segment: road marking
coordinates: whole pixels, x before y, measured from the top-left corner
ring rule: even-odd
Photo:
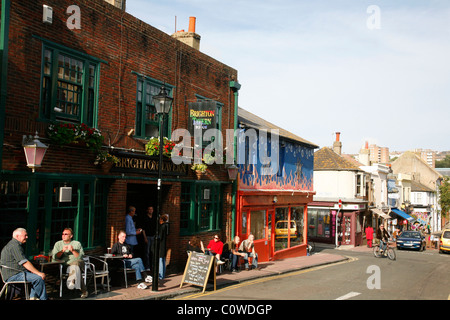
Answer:
[[[362,293],[355,292],[351,292],[347,294],[336,299],[337,300],[344,300],[349,299],[356,296],[360,295]]]
[[[203,297],[221,292],[223,292],[255,284],[265,282],[272,280],[284,278],[302,274],[309,272],[318,270],[329,267],[347,263],[353,262],[358,260],[358,258],[347,256],[348,260],[346,260],[334,263],[322,265],[305,269],[300,270],[277,275],[260,278],[253,280],[246,280],[238,284],[227,287],[213,291],[202,293],[202,292],[183,297],[174,298],[174,300],[187,300],[194,299],[199,297]]]

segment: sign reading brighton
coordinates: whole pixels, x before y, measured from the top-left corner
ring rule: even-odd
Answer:
[[[137,154],[124,152],[118,152],[113,155],[118,157],[119,161],[110,171],[123,172],[128,172],[146,174],[158,174],[159,158],[157,157],[152,157],[144,155]],[[171,161],[171,159],[163,159],[162,172],[166,175],[174,175],[178,176],[187,175],[187,168],[185,164],[176,164]]]
[[[192,136],[194,134],[194,130],[204,130],[216,128],[216,102],[212,101],[201,101],[197,102],[193,102],[189,103],[189,114],[188,129]]]

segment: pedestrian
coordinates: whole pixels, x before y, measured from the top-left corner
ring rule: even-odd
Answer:
[[[368,225],[365,230],[366,234],[367,246],[370,248],[372,248],[373,239],[373,235],[374,231],[371,225]]]
[[[0,264],[10,268],[14,268],[15,270],[4,268],[2,268],[2,272],[3,278],[7,281],[23,281],[25,276],[27,281],[31,281],[30,300],[47,300],[47,296],[45,282],[46,275],[43,273],[38,271],[28,259],[25,255],[23,246],[26,242],[28,237],[26,229],[22,228],[18,228],[13,231],[12,238],[4,247],[1,252],[0,259]]]
[[[258,255],[255,251],[254,244],[254,235],[250,234],[246,240],[242,241],[239,247],[239,251],[240,253],[244,253],[244,257],[245,270],[250,270],[248,260],[249,256],[253,258],[252,262],[252,266],[256,269],[258,268]]]
[[[134,248],[138,243],[137,239],[137,235],[141,234],[142,232],[142,228],[136,229],[134,220],[133,219],[136,215],[136,208],[133,206],[129,206],[127,212],[125,223],[126,239],[126,243],[131,246],[130,247],[131,252],[134,253]]]
[[[126,231],[120,230],[118,237],[118,241],[113,245],[111,253],[120,256],[124,257],[125,264],[126,268],[131,268],[135,270],[136,282],[140,282],[137,288],[140,289],[146,289],[147,285],[144,282],[150,283],[152,282],[152,277],[146,273],[143,262],[141,258],[134,258],[129,245],[125,243],[126,237]],[[142,281],[143,278],[145,282]]]
[[[158,232],[160,245],[159,250],[159,279],[163,279],[165,278],[166,268],[167,240],[168,235],[169,231],[168,220],[168,215],[165,215],[165,214],[160,217],[159,222],[160,223],[159,228],[159,234]]]
[[[81,298],[85,298],[88,296],[88,292],[82,277],[82,271],[84,268],[84,259],[83,261],[84,251],[82,245],[79,241],[73,240],[73,230],[70,228],[65,228],[62,233],[62,240],[55,243],[52,251],[54,260],[62,260],[67,268],[69,276],[67,279],[67,288],[71,290],[78,289],[81,291]]]
[[[153,251],[152,248],[154,240],[155,234],[156,224],[155,226],[156,219],[153,214],[154,210],[153,206],[148,206],[145,215],[140,219],[139,224],[143,231],[142,232],[145,245],[144,252],[144,257],[143,262],[146,270],[149,270],[152,265],[152,255]]]

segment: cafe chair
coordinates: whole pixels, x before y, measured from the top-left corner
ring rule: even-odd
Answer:
[[[23,271],[13,268],[2,265],[0,267],[0,272],[1,278],[4,284],[1,291],[0,292],[0,297],[2,296],[5,291],[7,291],[7,287],[10,285],[19,284],[23,284],[25,288],[25,296],[26,300],[30,300],[29,291],[29,286],[31,282],[26,280],[26,273]],[[24,279],[22,280],[18,280],[8,281],[4,278],[3,273],[3,268],[24,273]]]
[[[109,278],[110,276],[108,268],[108,263],[102,260],[92,256],[84,256],[83,259],[85,263],[84,278],[85,285],[87,284],[87,280],[88,276],[93,277],[95,294],[97,294],[97,279],[100,278],[102,279],[102,285],[105,277],[106,278],[108,291],[110,291],[110,287]]]
[[[130,273],[134,273],[134,275],[136,271],[135,270],[131,268],[127,268],[126,265],[126,259],[121,260],[123,261],[123,267],[125,283],[125,287],[128,288],[128,283],[127,274]]]

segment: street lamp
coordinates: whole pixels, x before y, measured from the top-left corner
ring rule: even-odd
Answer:
[[[162,180],[163,149],[164,142],[163,131],[163,127],[164,119],[165,115],[169,113],[171,107],[173,102],[173,98],[169,97],[166,90],[165,85],[161,86],[159,94],[153,97],[154,104],[159,118],[159,131],[160,137],[159,162],[158,171],[157,194],[157,213],[155,221],[156,226],[155,229],[155,241],[153,257],[153,272],[152,291],[158,291],[159,269],[159,251],[160,245],[159,226],[159,222],[161,215],[161,200],[162,190],[161,191]]]
[[[34,138],[32,136],[28,137],[25,134],[23,137],[22,144],[24,149],[25,157],[26,155],[27,166],[32,169],[32,172],[35,172],[35,168],[41,167],[41,164],[45,155],[48,146],[42,143],[39,139],[38,133],[36,131]]]

